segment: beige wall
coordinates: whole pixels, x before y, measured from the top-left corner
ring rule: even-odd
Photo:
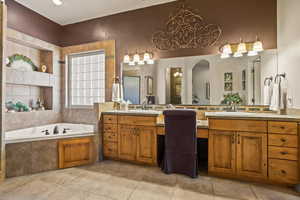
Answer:
[[[287,73],[288,85],[288,89],[289,107],[295,109],[300,109],[300,86],[299,82],[300,66],[300,26],[298,20],[300,18],[300,14],[299,10],[300,6],[300,0],[278,0],[278,43],[279,65],[279,73]]]

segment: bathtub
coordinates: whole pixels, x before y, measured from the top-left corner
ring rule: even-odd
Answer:
[[[56,123],[58,124],[53,124],[35,127],[23,129],[13,130],[15,131],[9,131],[5,133],[5,143],[8,144],[25,142],[36,141],[54,139],[68,138],[77,137],[82,137],[93,136],[94,134],[94,125],[79,124],[63,123]],[[59,134],[54,134],[54,129],[57,125]],[[48,130],[49,134],[50,135],[46,135],[45,131]],[[65,129],[65,133],[63,133],[64,131]]]

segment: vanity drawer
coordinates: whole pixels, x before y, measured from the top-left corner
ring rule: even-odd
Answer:
[[[117,158],[118,154],[118,147],[117,143],[113,142],[104,142],[103,147],[103,152],[105,157]]]
[[[151,117],[153,116],[148,117],[150,116],[122,116],[122,115],[118,117],[118,120],[119,124],[135,125],[150,126],[155,126],[156,124],[156,118],[155,116]]]
[[[118,141],[118,137],[117,132],[104,132],[103,135],[103,139],[104,141],[117,142]]]
[[[296,122],[281,122],[269,121],[268,124],[268,132],[271,133],[277,133],[292,134],[296,135],[298,131],[298,126]]]
[[[269,145],[272,146],[288,147],[292,147],[297,148],[298,146],[298,136],[290,135],[271,134],[270,134],[268,136],[269,141]]]
[[[267,132],[267,122],[265,121],[248,120],[244,120],[218,119],[209,119],[209,129],[215,130],[230,131],[237,131],[254,132],[258,132],[263,133]]]
[[[298,182],[299,178],[298,169],[298,162],[296,161],[292,161],[273,159],[269,159],[269,176],[270,180],[277,182],[289,183],[293,184]]]
[[[104,124],[103,131],[106,132],[117,132],[117,124]]]
[[[269,146],[269,150],[268,154],[269,158],[281,159],[288,160],[292,160],[297,161],[298,159],[298,150],[299,149],[295,148],[277,147]]]
[[[117,115],[103,115],[103,123],[106,124],[117,124]]]

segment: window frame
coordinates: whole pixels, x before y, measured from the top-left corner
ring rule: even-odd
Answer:
[[[100,50],[90,51],[76,53],[70,54],[66,56],[67,63],[66,64],[67,68],[66,69],[66,102],[65,100],[66,104],[65,106],[68,108],[85,109],[91,109],[95,106],[93,105],[72,105],[71,100],[72,102],[72,95],[70,86],[71,86],[72,67],[71,63],[72,64],[71,60],[72,58],[81,57],[88,55],[90,56],[94,55],[103,54],[105,58],[104,61],[104,100],[105,102],[106,92],[106,65],[106,57],[105,50],[101,49]]]

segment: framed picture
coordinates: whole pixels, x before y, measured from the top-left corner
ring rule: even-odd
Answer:
[[[146,83],[147,91],[147,95],[153,95],[153,78],[150,76],[146,76]]]
[[[227,82],[232,82],[233,78],[233,73],[231,72],[226,72],[228,73],[224,73],[224,81]]]
[[[233,89],[233,84],[230,82],[226,83],[225,82],[224,89],[226,91],[232,91]]]

